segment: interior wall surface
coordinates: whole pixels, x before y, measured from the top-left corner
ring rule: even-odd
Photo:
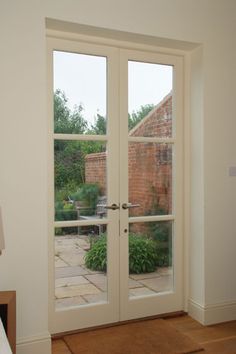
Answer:
[[[192,139],[191,158],[192,183],[190,248],[190,288],[189,292],[192,301],[202,312],[223,306],[234,306],[236,302],[236,281],[232,271],[236,268],[235,250],[236,246],[236,177],[229,176],[229,166],[236,166],[236,154],[235,133],[236,129],[235,110],[236,51],[235,42],[236,4],[234,0],[148,0],[99,0],[46,0],[1,0],[0,27],[1,44],[0,67],[1,126],[0,133],[0,203],[2,207],[6,242],[6,249],[0,259],[0,290],[17,290],[17,331],[18,353],[28,353],[30,345],[40,348],[40,342],[44,347],[44,354],[50,353],[50,339],[48,331],[48,302],[47,195],[47,141],[48,137],[47,108],[46,34],[45,19],[50,18],[58,20],[151,36],[199,43],[202,49],[202,53],[190,53],[191,67],[192,72],[196,72],[196,65],[200,65],[201,81],[197,86],[192,82],[190,95],[192,107],[199,108],[199,117],[196,110],[190,111],[191,130]]]

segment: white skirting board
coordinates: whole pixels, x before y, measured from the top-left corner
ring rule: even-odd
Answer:
[[[205,305],[198,304],[198,303],[191,299],[189,299],[188,313],[190,316],[204,325],[210,325],[218,323],[236,320],[236,301],[215,304]]]
[[[45,333],[37,336],[25,338],[19,338],[17,341],[16,350],[16,354],[51,354],[51,337],[49,333]]]

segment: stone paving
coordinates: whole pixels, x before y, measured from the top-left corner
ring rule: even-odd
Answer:
[[[85,235],[78,235],[72,236],[68,235],[66,236],[55,236],[55,288],[56,308],[58,309],[107,301],[107,276],[103,272],[93,271],[86,268],[84,262],[84,257],[89,248],[89,238]],[[171,290],[173,281],[172,272],[172,268],[159,268],[156,272],[140,274],[130,274],[129,279],[129,294],[130,298],[140,296],[150,295],[159,292]]]

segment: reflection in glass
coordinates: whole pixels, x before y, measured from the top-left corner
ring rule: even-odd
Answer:
[[[154,137],[172,137],[172,85],[173,67],[168,65],[155,64],[133,61],[129,61],[128,65],[129,75],[128,79],[129,81],[129,90],[128,94],[129,104],[128,124],[130,133],[128,134],[131,136]]]
[[[107,66],[105,57],[66,52],[54,51],[53,59],[54,81],[54,132],[68,134],[106,134],[106,97],[107,93],[106,82],[106,74]]]
[[[173,290],[173,274],[172,255],[173,251],[172,246],[173,242],[172,237],[173,232],[172,227],[172,222],[168,221],[159,222],[138,223],[131,223],[129,229],[129,296],[132,297],[154,295],[157,293],[169,291]]]
[[[129,202],[133,204],[137,204],[140,206],[129,209],[129,216],[167,215],[172,213],[172,147],[170,144],[162,143],[155,143],[137,142],[129,144]]]
[[[106,145],[104,142],[92,141],[69,141],[55,140],[54,145],[54,164],[55,186],[55,221],[78,220],[84,220],[96,218],[102,218],[106,216],[106,210],[104,206],[106,203],[106,175],[107,171],[106,164]]]
[[[106,252],[106,225],[91,225],[81,227],[55,228],[55,303],[56,309],[61,309],[71,307],[80,306],[107,301],[107,297]],[[95,257],[97,248],[104,248],[103,256],[103,267],[100,266],[102,263]]]

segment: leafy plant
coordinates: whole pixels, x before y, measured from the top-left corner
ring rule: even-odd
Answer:
[[[81,201],[83,205],[84,209],[80,209],[80,215],[94,215],[96,208],[97,203],[100,189],[98,184],[83,184],[80,188],[76,194],[76,196],[77,200]]]
[[[85,263],[86,267],[92,270],[101,271],[106,271],[107,265],[107,243],[106,234],[101,234],[98,238],[96,242],[94,242],[92,247],[87,253],[85,256]]]
[[[156,244],[157,264],[160,267],[172,266],[172,223],[168,221],[162,221],[160,222],[153,222],[147,223],[147,232],[155,243]],[[160,205],[160,201],[158,195],[157,188],[153,186],[149,186],[152,194],[152,199],[151,210],[148,211],[147,215],[167,215],[169,214],[168,210]],[[167,194],[166,197],[167,200]]]
[[[155,271],[157,262],[156,249],[155,242],[148,238],[144,235],[134,234],[129,234],[129,269],[130,273],[146,273]],[[85,264],[89,269],[93,270],[102,271],[106,271],[107,265],[107,247],[106,234],[102,234],[98,239],[92,246],[85,256]]]
[[[157,263],[157,259],[155,242],[146,236],[139,234],[129,234],[129,269],[130,273],[147,273],[155,271]]]
[[[71,204],[59,201],[55,203],[55,220],[58,221],[76,220],[77,218],[77,212],[73,204]],[[72,234],[77,233],[77,227],[69,227],[65,228],[58,228],[56,229],[56,233],[57,235]]]

